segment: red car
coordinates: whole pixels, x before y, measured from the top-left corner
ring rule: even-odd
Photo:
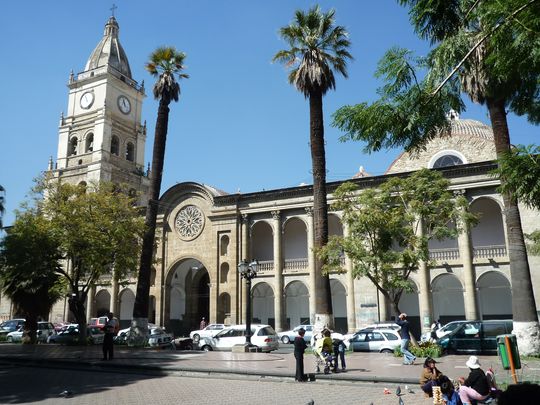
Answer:
[[[102,330],[103,330],[104,327],[108,319],[106,316],[102,316],[104,317],[92,318],[90,318],[90,320],[88,324],[88,327],[96,327]]]

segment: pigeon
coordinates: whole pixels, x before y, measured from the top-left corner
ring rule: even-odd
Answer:
[[[305,405],[314,405],[314,400],[312,399]]]
[[[401,395],[401,389],[399,385],[396,390],[396,395],[399,396]]]
[[[401,397],[399,397],[398,404],[399,405],[404,405],[404,402]]]
[[[68,390],[66,390],[62,391],[59,395],[59,396],[67,398],[72,396],[73,394],[72,392]]]
[[[408,391],[408,393],[412,394],[416,393],[411,389],[413,388],[409,388]]]

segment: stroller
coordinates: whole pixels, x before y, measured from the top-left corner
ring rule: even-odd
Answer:
[[[317,339],[314,346],[315,346],[314,350],[315,358],[316,372],[319,373],[323,370],[325,374],[329,374],[331,370],[336,370],[336,359],[332,352],[332,340],[329,336],[325,336],[325,337]]]

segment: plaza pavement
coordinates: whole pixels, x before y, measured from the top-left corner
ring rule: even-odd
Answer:
[[[102,361],[101,346],[79,346],[0,344],[0,362],[7,364],[21,364],[34,366],[99,370],[110,372],[148,373],[153,374],[191,376],[206,376],[230,378],[269,379],[294,380],[295,368],[295,361],[293,353],[246,353],[183,351],[129,348],[124,346],[115,346],[115,359],[110,361]],[[367,382],[400,384],[414,386],[418,389],[418,382],[424,359],[417,359],[416,364],[409,366],[401,364],[401,359],[388,354],[370,353],[346,353],[347,372],[315,375],[318,382]],[[438,361],[437,367],[448,377],[455,378],[468,375],[468,368],[464,365],[469,356],[453,355],[441,357]],[[522,368],[516,373],[520,381],[540,381],[540,359],[522,360]],[[482,369],[493,368],[498,382],[511,382],[510,371],[503,370],[498,356],[479,356]],[[315,373],[315,368],[313,354],[305,354],[305,373]]]

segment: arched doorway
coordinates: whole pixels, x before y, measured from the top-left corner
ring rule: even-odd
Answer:
[[[252,323],[270,324],[273,328],[275,324],[274,305],[274,293],[272,288],[267,282],[258,282],[252,289]]]
[[[478,295],[478,300],[481,319],[512,319],[512,299],[510,283],[504,275],[496,271],[490,271],[481,275],[477,281]]]
[[[420,321],[419,310],[418,289],[416,284],[411,279],[413,286],[413,291],[409,292],[404,292],[401,296],[399,303],[399,309],[407,314],[407,316],[411,329],[411,333],[418,338],[421,334],[421,325]]]
[[[442,324],[455,320],[465,319],[465,313],[463,291],[463,287],[459,279],[454,274],[444,274],[435,278],[432,283],[432,289],[433,311],[434,319],[440,319]]]
[[[96,313],[97,317],[104,316],[110,311],[111,297],[110,293],[106,290],[101,290],[96,294],[95,299],[95,303]]]
[[[334,323],[335,327],[334,328],[335,331],[341,333],[347,333],[348,329],[347,316],[346,293],[345,287],[343,285],[339,280],[335,279],[331,279],[330,282]]]
[[[119,319],[121,328],[126,328],[130,326],[133,313],[134,304],[135,300],[135,294],[129,288],[125,288],[119,295]]]
[[[210,319],[210,278],[207,270],[203,263],[196,259],[190,258],[181,261],[175,265],[167,275],[166,284],[166,290],[164,314],[164,326],[173,333],[177,335],[184,336],[188,335],[191,330],[198,329],[201,318]]]
[[[307,288],[303,282],[299,281],[293,281],[287,285],[285,289],[285,301],[286,309],[285,307],[286,321],[289,329],[301,324],[310,324],[309,307],[309,293]]]

